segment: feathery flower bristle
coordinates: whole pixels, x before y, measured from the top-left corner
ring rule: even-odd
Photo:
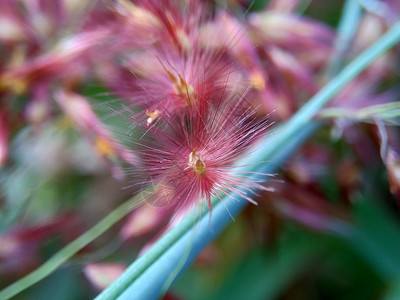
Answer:
[[[141,29],[149,31],[149,37],[153,42],[145,42],[131,55],[125,58],[127,63],[131,63],[133,76],[130,89],[122,94],[130,103],[126,111],[139,111],[130,117],[136,130],[142,131],[139,139],[135,139],[131,142],[140,160],[140,166],[132,167],[132,173],[137,179],[133,185],[151,185],[154,189],[154,193],[146,198],[155,205],[174,207],[179,214],[195,204],[206,201],[211,210],[211,197],[236,193],[253,202],[247,193],[262,186],[247,179],[246,173],[233,172],[234,165],[239,157],[251,147],[268,126],[266,119],[256,116],[256,111],[248,102],[249,92],[253,87],[251,81],[246,82],[240,74],[243,70],[226,55],[224,48],[208,47],[202,32],[207,24],[211,22],[213,18],[207,14],[205,4],[198,1],[148,1],[135,1],[135,7],[122,1],[118,3],[128,9],[152,18],[149,24],[130,22],[133,31]],[[230,26],[232,40],[228,41],[229,37],[225,38],[224,45],[238,43],[238,26]],[[256,85],[266,85],[262,75],[254,75]]]
[[[211,207],[211,198],[215,196],[219,197],[233,192],[251,200],[246,194],[261,185],[246,179],[246,174],[232,171],[236,162],[254,143],[268,128],[267,118],[259,119],[255,116],[255,109],[248,106],[244,96],[222,99],[218,106],[209,108],[207,114],[203,114],[199,111],[182,112],[178,114],[162,111],[163,118],[149,126],[135,116],[131,118],[137,129],[142,130],[143,134],[141,139],[133,141],[133,145],[139,156],[142,164],[140,168],[132,168],[132,173],[137,178],[140,185],[151,184],[154,188],[154,194],[147,199],[156,205],[166,205],[175,207],[178,213],[186,210],[202,199]]]

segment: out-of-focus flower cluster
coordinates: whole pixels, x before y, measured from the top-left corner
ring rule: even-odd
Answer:
[[[396,1],[382,1],[380,11],[367,6],[355,36],[346,53],[337,53],[335,31],[327,24],[297,13],[301,0],[270,1],[266,8],[243,15],[245,1],[228,1],[229,11],[211,1],[121,0],[113,2],[85,0],[0,0],[0,177],[4,190],[0,196],[1,230],[7,233],[0,236],[0,273],[13,271],[18,277],[40,264],[40,244],[58,232],[65,237],[60,243],[64,244],[81,231],[73,225],[68,232],[63,226],[70,223],[68,217],[55,221],[61,213],[56,200],[44,219],[38,207],[35,218],[23,217],[22,227],[14,225],[22,211],[14,213],[13,199],[20,199],[19,210],[25,210],[32,190],[17,194],[13,191],[28,182],[36,188],[57,182],[58,188],[45,189],[53,198],[69,187],[63,181],[65,177],[91,181],[94,188],[78,192],[84,208],[93,219],[143,187],[152,187],[145,205],[136,210],[118,228],[117,240],[128,248],[132,241],[141,246],[151,243],[170,223],[200,201],[211,208],[211,198],[236,193],[249,200],[261,204],[256,215],[263,214],[279,219],[288,218],[317,231],[339,231],[341,222],[348,219],[353,196],[363,179],[361,175],[374,162],[382,159],[387,168],[391,192],[399,197],[400,142],[397,131],[388,125],[398,124],[398,116],[389,112],[398,109],[399,92],[393,85],[399,74],[395,67],[397,48],[382,56],[353,81],[319,114],[318,118],[332,120],[333,130],[324,132],[322,138],[304,146],[285,166],[282,175],[284,183],[273,182],[275,193],[268,193],[264,185],[252,182],[242,173],[231,173],[235,163],[266,131],[270,123],[287,120],[330,79],[329,69],[333,57],[340,55],[346,63],[379,38],[398,15],[399,9]],[[98,279],[104,273],[113,278],[122,272],[123,265],[88,264],[84,272],[100,290],[107,284]],[[333,203],[326,195],[324,186],[333,182],[338,203]],[[204,251],[199,261],[208,261],[218,256],[218,249]],[[259,232],[265,229],[266,223],[253,221],[248,221]],[[63,209],[79,216],[79,204]],[[113,129],[115,117],[122,119],[125,127]],[[110,107],[104,115],[97,112],[99,106]],[[256,198],[249,195],[254,188],[262,191]],[[328,135],[346,142],[337,146]],[[71,144],[70,135],[75,129],[79,134]],[[106,173],[123,182],[118,184],[108,179]],[[120,192],[120,185],[131,187],[128,193]],[[101,96],[111,96],[114,100],[101,101]],[[101,87],[94,93],[87,92],[92,87]],[[13,265],[19,255],[25,258]],[[20,251],[30,248],[29,254]]]

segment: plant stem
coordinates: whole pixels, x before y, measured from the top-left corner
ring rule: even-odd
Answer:
[[[34,271],[17,281],[0,292],[0,299],[5,300],[9,299],[48,276],[75,254],[106,231],[130,212],[142,201],[142,193],[139,194],[125,202],[115,209],[98,223],[90,229],[73,241],[59,251],[47,261]]]
[[[359,21],[361,17],[362,10],[358,0],[347,0],[344,4],[343,12],[338,26],[337,32],[337,36],[335,42],[335,51],[329,63],[326,73],[327,79],[331,78],[339,72],[342,67],[347,53],[351,45],[356,32],[358,28]]]
[[[400,41],[400,22],[398,22],[377,41],[346,66],[343,70],[328,83],[315,95],[297,112],[284,125],[276,142],[279,144],[279,147],[268,148],[266,143],[263,153],[261,150],[258,154],[259,159],[253,154],[251,164],[263,159],[264,156],[269,156],[271,151],[279,151],[289,139],[296,135],[304,126],[308,122],[316,115],[323,106],[347,84],[384,53]]]
[[[267,161],[273,158],[287,147],[288,143],[296,138],[302,130],[306,130],[307,126],[318,111],[349,82],[380,56],[400,41],[400,22],[398,22],[376,42],[361,54],[348,65],[344,69],[313,97],[287,122],[280,128],[279,133],[275,134],[272,139],[268,138],[264,140],[257,151],[255,151],[243,161],[248,165],[256,165],[261,161]],[[95,299],[99,300],[110,299],[115,299],[121,295],[126,289],[143,275],[150,267],[155,268],[160,272],[164,272],[162,267],[157,269],[153,264],[157,263],[160,258],[191,230],[197,219],[199,213],[191,213],[183,221],[173,228],[157,241],[145,254],[140,257],[112,284]],[[144,284],[135,285],[139,289],[138,293],[143,289],[149,288]],[[229,196],[223,201],[233,201]],[[212,223],[219,222],[212,217]],[[212,199],[215,205],[218,199]],[[167,268],[166,272],[170,272]]]
[[[268,160],[287,146],[288,141],[295,139],[300,129],[304,131],[307,125],[320,108],[336,94],[351,80],[382,54],[400,41],[400,22],[397,22],[390,30],[346,67],[319,92],[291,118],[274,137],[273,145],[270,139],[266,139],[258,151],[254,152],[246,161],[248,165],[256,164],[260,161]],[[62,249],[37,269],[0,292],[0,299],[9,299],[49,275],[71,257],[103,233],[129,213],[141,199],[141,193],[114,210],[101,221],[82,235]],[[141,275],[176,242],[191,229],[199,214],[192,213],[174,228],[165,235],[147,252],[133,263],[122,276],[102,293],[98,297],[98,299],[114,299],[119,295],[133,282]],[[214,199],[214,203],[218,200]]]
[[[157,299],[191,263],[205,246],[209,243],[233,220],[232,218],[240,213],[249,203],[246,199],[241,198],[236,195],[224,197],[222,201],[215,199],[210,221],[210,212],[204,210],[200,220],[198,212],[189,217],[191,226],[147,268],[140,274],[136,272],[137,267],[140,266],[140,258],[130,266],[128,270],[117,280],[120,283],[119,290],[111,289],[99,295],[96,299],[115,299],[126,300]],[[271,163],[258,165],[255,169],[257,172],[268,173],[275,172],[280,166],[315,130],[320,123],[311,122],[293,139],[288,142],[285,148],[280,151],[274,156],[270,157]],[[251,177],[256,180],[262,179],[263,175],[255,175]],[[268,139],[273,143],[274,136]],[[136,277],[136,280],[131,280]]]

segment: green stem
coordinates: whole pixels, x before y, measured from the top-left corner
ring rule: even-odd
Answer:
[[[17,281],[0,292],[0,299],[5,300],[9,299],[48,276],[75,254],[86,246],[106,231],[134,209],[142,199],[142,193],[139,194],[125,202],[115,209],[98,223],[90,229],[73,241],[59,251],[52,257],[37,269],[31,273]]]
[[[362,71],[376,59],[390,48],[400,41],[400,22],[397,23],[373,45],[365,51],[345,68],[340,74],[333,79],[284,125],[279,135],[274,136],[274,145],[270,144],[270,139],[265,142],[261,153],[254,153],[247,161],[248,165],[264,160],[265,157],[270,157],[285,146],[286,141],[290,140],[294,135],[306,125],[325,103],[340,91],[345,85]],[[141,192],[140,195],[133,198],[117,208],[96,225],[61,250],[36,270],[16,282],[0,292],[0,298],[5,300],[12,297],[41,280],[50,274],[76,253],[95,239],[130,212],[141,199]],[[180,223],[163,237],[147,252],[136,261],[135,268],[131,279],[135,280],[172,245],[182,236],[191,229],[199,214],[192,214]],[[122,287],[115,286],[115,290]],[[100,299],[114,299],[105,297]]]
[[[335,51],[330,61],[326,72],[327,78],[331,78],[339,72],[342,67],[347,53],[351,45],[356,32],[358,28],[359,21],[361,17],[361,12],[362,10],[358,0],[347,0],[344,5],[342,16],[338,25],[337,36],[335,42]]]
[[[400,22],[394,26],[375,43],[361,54],[346,67],[322,89],[313,97],[287,122],[280,128],[278,133],[269,138],[265,139],[258,149],[246,158],[244,162],[248,165],[259,165],[259,161],[267,161],[271,158],[278,152],[285,148],[287,142],[293,139],[297,135],[299,130],[305,128],[319,110],[348,83],[375,60],[398,42],[400,41]],[[136,280],[171,247],[192,228],[198,218],[199,213],[192,213],[158,240],[147,252],[136,260],[125,272],[120,278],[98,296],[95,300],[115,299],[124,292],[126,288]],[[213,204],[217,201],[214,197]]]
[[[268,147],[264,149],[265,153],[268,153],[272,151],[279,151],[280,147],[285,147],[285,142],[297,134],[297,131],[304,127],[305,124],[310,121],[329,100],[333,97],[347,84],[384,53],[400,41],[400,22],[398,22],[377,41],[346,66],[343,70],[328,83],[315,95],[289,120],[285,123],[276,141],[279,147],[272,148]],[[253,156],[254,160],[249,163],[256,163],[257,158]]]
[[[186,233],[193,228],[193,226],[199,218],[200,215],[204,215],[207,210],[205,208],[200,214],[197,209],[192,212],[182,221],[175,227],[164,235],[155,243],[151,249],[146,252],[125,270],[124,274],[125,280],[118,280],[113,283],[113,288],[104,290],[100,295],[96,297],[96,300],[103,299],[115,299],[134,281],[138,278],[155,262],[161,257],[168,248],[176,242]],[[213,207],[216,202],[216,198],[212,198]]]
[[[207,227],[210,222],[218,225],[213,226],[213,231],[223,223],[218,217],[220,214],[216,216],[216,209],[222,205],[224,212],[228,211],[232,212],[236,210],[242,210],[245,206],[242,202],[249,203],[246,201],[242,201],[241,205],[238,201],[232,200],[228,195],[222,199],[224,206],[219,198],[215,197],[212,199],[213,211],[212,216],[205,206],[200,213],[198,208],[190,214],[180,223],[160,238],[152,248],[140,257],[127,268],[124,273],[105,290],[95,298],[97,300],[116,299],[133,283],[137,280],[143,280],[142,276],[147,271],[149,267],[157,264],[165,253],[175,244],[182,242],[182,238],[202,220],[207,219]],[[298,135],[298,139],[291,141],[284,150],[279,152],[279,155],[267,157],[268,160],[273,162],[267,172],[274,171],[284,162],[282,156],[287,157],[291,153],[311,135],[320,124],[316,122],[310,122],[305,131]],[[263,165],[257,164],[250,170],[261,172],[264,170]],[[270,147],[274,147],[274,138],[280,134],[278,133],[266,139],[270,143]],[[157,272],[159,274],[163,272],[170,274],[170,270],[166,270],[161,267]],[[135,290],[135,295],[142,295],[142,291]],[[188,250],[185,245],[182,250],[182,255]],[[227,222],[233,220],[229,218]],[[189,250],[193,251],[193,247]],[[229,208],[230,205],[234,206]],[[258,170],[260,167],[262,170]],[[186,260],[183,262],[186,264]]]

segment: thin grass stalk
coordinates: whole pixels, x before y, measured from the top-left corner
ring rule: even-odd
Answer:
[[[297,137],[301,131],[306,129],[308,125],[321,108],[347,84],[380,56],[400,41],[400,22],[398,22],[377,41],[350,63],[335,77],[303,106],[290,120],[286,122],[274,136],[272,140],[269,138],[265,139],[262,144],[258,146],[258,150],[254,152],[244,160],[248,166],[255,166],[261,161],[267,161],[275,157],[281,151],[286,148],[289,142]],[[162,266],[153,266],[166,252],[186,234],[189,232],[197,220],[198,213],[191,213],[183,221],[173,228],[157,241],[145,254],[140,257],[112,284],[100,294],[98,295],[97,300],[112,299],[116,299],[132,284],[142,276],[145,272],[151,268],[156,268],[159,272],[163,272]],[[211,223],[217,223],[220,221],[213,217]],[[218,203],[217,199],[213,199],[213,204]],[[230,198],[225,201],[232,201]],[[143,289],[139,285],[138,289]]]
[[[307,124],[323,105],[337,93],[345,85],[382,54],[400,41],[400,22],[397,23],[373,45],[365,51],[351,63],[337,76],[330,82],[285,124],[282,129],[276,137],[274,144],[270,144],[268,139],[264,141],[265,147],[258,159],[256,154],[249,157],[248,162],[250,164],[259,161],[263,161],[267,157],[272,157],[274,153],[284,148],[286,143],[296,136],[298,130],[304,129]],[[40,267],[0,292],[0,299],[9,299],[36,283],[45,278],[75,254],[107,230],[113,225],[121,219],[133,209],[133,203],[139,201],[137,196],[117,208],[96,225],[58,252]],[[124,291],[119,291],[119,286],[128,286],[136,279],[169,248],[182,236],[191,229],[194,222],[193,216],[189,216],[157,242],[148,252],[136,261],[134,271],[130,268],[128,268],[130,276],[124,276],[125,280],[129,279],[129,283],[121,285],[121,282],[117,281],[101,294],[99,299],[115,299],[105,297],[113,290],[118,291],[117,294],[121,294]]]
[[[105,217],[98,223],[59,251],[57,253],[35,270],[6,288],[0,291],[0,300],[6,300],[11,298],[48,276],[75,254],[86,246],[110,228],[133,210],[142,199],[142,193],[139,194],[120,205]]]
[[[353,39],[358,28],[359,23],[362,13],[362,8],[358,0],[347,0],[344,4],[342,15],[338,25],[336,38],[335,43],[335,51],[330,60],[328,67],[326,71],[326,77],[331,78],[339,72],[345,62],[345,58],[352,44]]]
[[[232,218],[239,214],[250,202],[234,194],[232,198],[224,196],[223,203],[218,200],[213,207],[210,223],[210,213],[205,211],[200,220],[197,214],[191,228],[182,236],[136,280],[130,285],[126,287],[121,295],[116,294],[109,297],[100,296],[95,299],[110,299],[129,300],[152,299],[158,299],[189,266],[201,251],[205,247],[215,238],[232,222]],[[287,146],[270,159],[272,161],[266,164],[259,165],[257,171],[267,173],[275,172],[298,147],[305,142],[312,133],[319,127],[319,123],[315,122],[310,122],[307,127],[293,139],[288,142]],[[253,175],[254,180],[262,179],[260,175]],[[269,140],[273,143],[273,136]]]

